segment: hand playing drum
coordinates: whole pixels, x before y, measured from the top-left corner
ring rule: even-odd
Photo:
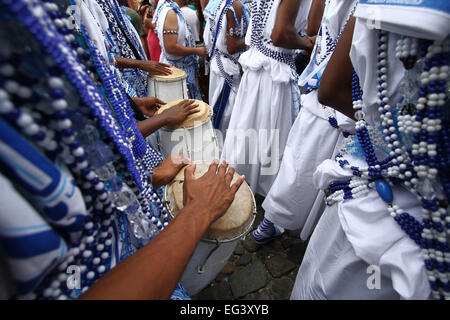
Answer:
[[[212,163],[204,161],[197,161],[181,170],[175,177],[173,181],[165,186],[164,201],[171,217],[175,217],[171,224],[181,220],[191,219],[196,232],[202,233],[202,237],[195,250],[181,278],[181,282],[189,294],[196,294],[211,282],[223,268],[235,249],[239,240],[249,232],[254,222],[256,211],[256,204],[250,188],[244,180],[245,177],[236,173],[234,167],[229,167],[225,161],[219,165],[218,159]]]
[[[204,175],[197,179],[194,175],[196,168],[196,164],[194,163],[188,166],[184,172],[183,197],[183,206],[193,205],[192,206],[206,207],[207,219],[212,223],[225,214],[233,202],[236,193],[244,181],[246,176],[239,176],[235,183],[231,185],[235,172],[234,167],[229,167],[225,161],[221,164],[216,160],[211,163],[208,170]]]
[[[153,169],[154,173],[152,176],[152,184],[155,189],[157,189],[162,186],[167,184],[172,181],[178,172],[186,165],[191,163],[191,161],[181,153],[174,156],[170,156],[164,159],[157,167]]]
[[[184,100],[173,106],[168,106],[168,108],[162,110],[160,114],[165,118],[165,127],[175,127],[182,123],[192,114],[199,112],[196,108],[199,106],[195,100]]]

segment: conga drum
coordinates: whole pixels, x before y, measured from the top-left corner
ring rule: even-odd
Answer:
[[[193,255],[186,268],[181,280],[181,282],[190,295],[196,294],[214,280],[217,275],[223,268],[238,244],[238,240],[246,236],[250,231],[255,219],[256,211],[256,204],[254,196],[248,184],[244,181],[235,196],[235,198],[227,212],[220,218],[213,223],[205,233],[197,246]],[[165,187],[164,198],[167,208],[172,218],[176,216],[183,207],[183,192],[184,170],[186,167],[181,170],[170,184]],[[196,163],[195,178],[203,176],[208,170],[210,163],[201,161]],[[232,184],[238,179],[239,175],[235,173]]]
[[[182,70],[174,67],[169,67],[173,74],[167,75],[155,75],[149,76],[148,81],[148,89],[147,91],[149,96],[157,98],[165,102],[170,102],[175,100],[184,99],[188,99],[187,83],[186,81],[187,77],[186,72]]]
[[[219,143],[211,120],[212,114],[212,110],[209,105],[199,100],[195,100],[200,111],[190,115],[181,124],[176,127],[163,127],[158,130],[157,136],[159,148],[162,154],[166,157],[178,154],[181,152],[193,161],[200,161],[198,160],[211,161],[219,156]],[[183,100],[176,100],[162,106],[157,112],[157,115],[181,102]]]

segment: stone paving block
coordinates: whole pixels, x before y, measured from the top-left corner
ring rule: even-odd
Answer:
[[[234,298],[233,297],[230,286],[228,282],[222,282],[209,287],[208,287],[192,298],[194,300],[231,300]]]
[[[269,290],[265,288],[253,293],[251,293],[249,294],[244,297],[244,300],[273,300]]]
[[[277,279],[273,281],[270,292],[274,300],[287,300],[291,297],[292,290],[294,283],[291,279],[287,278],[283,278],[281,279]]]
[[[256,252],[257,257],[261,259],[262,259],[264,263],[269,257],[284,251],[283,247],[282,247],[280,239],[275,239],[259,247]]]
[[[307,242],[301,242],[296,244],[295,244],[292,246],[287,250],[287,254],[289,259],[296,264],[300,264],[302,260],[307,247]]]
[[[244,248],[249,252],[255,252],[259,247],[259,246],[255,241],[252,235],[250,234],[249,234],[242,243]]]
[[[243,245],[241,241],[239,241],[234,251],[234,254],[239,255],[240,255],[244,254],[245,250]]]
[[[236,262],[236,266],[244,266],[248,265],[251,261],[252,259],[251,255],[247,254],[243,254]]]
[[[292,270],[297,266],[286,257],[280,254],[278,254],[271,257],[266,260],[266,266],[268,270],[273,277],[278,278]]]
[[[244,296],[249,293],[253,292],[262,288],[266,286],[269,280],[269,275],[262,262],[260,261],[256,261],[241,269],[236,271],[231,275],[230,280],[230,284],[233,295],[236,299]]]

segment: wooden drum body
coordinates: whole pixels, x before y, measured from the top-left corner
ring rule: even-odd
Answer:
[[[181,124],[177,128],[169,127],[164,127],[159,129],[157,134],[159,148],[162,154],[166,157],[178,154],[181,152],[193,161],[211,161],[215,158],[219,158],[219,143],[211,119],[212,115],[212,111],[209,105],[196,99],[196,103],[199,104],[200,112],[191,115]],[[176,100],[163,106],[158,110],[158,114],[182,101]]]
[[[155,75],[149,76],[148,81],[148,91],[147,89],[148,96],[155,97],[165,102],[170,102],[175,100],[184,99],[188,99],[188,95],[186,78],[187,78],[186,74],[183,70],[172,67],[171,66],[172,74],[167,76]]]
[[[244,181],[237,193],[233,202],[225,215],[214,222],[203,236],[186,268],[181,280],[181,282],[190,295],[196,294],[214,280],[217,275],[223,268],[238,244],[238,240],[246,236],[254,223],[256,211],[256,204],[253,193],[246,182]],[[183,207],[183,190],[184,168],[177,175],[170,185],[166,186],[164,194],[164,200],[172,217],[175,217]],[[196,162],[195,178],[201,177],[208,170],[210,162]],[[232,183],[237,180],[238,174],[235,173]]]

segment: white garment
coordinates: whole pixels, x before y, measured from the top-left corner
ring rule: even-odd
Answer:
[[[196,42],[200,41],[200,36],[199,38],[200,30],[200,23],[196,11],[187,6],[181,8],[181,11],[183,15],[190,27],[192,32],[193,37]]]
[[[302,228],[301,238],[305,240],[310,236],[325,206],[323,199],[325,193],[314,186],[312,176],[317,167],[323,160],[333,158],[336,153],[336,147],[340,145],[343,138],[341,131],[331,126],[328,121],[329,114],[336,118],[340,127],[350,129],[355,125],[353,121],[332,109],[321,105],[317,99],[317,89],[302,97],[302,108],[290,131],[279,173],[263,204],[266,218],[277,225],[289,230],[294,230]]]
[[[291,83],[291,68],[286,64],[270,58],[263,54],[254,47],[250,47],[250,49],[242,54],[239,60],[244,71],[233,109],[223,151],[222,158],[237,166],[235,171],[246,176],[246,180],[253,191],[265,196],[269,190],[278,172],[290,128],[294,120],[292,115],[293,103]],[[280,0],[274,0],[273,5],[263,32],[264,38],[269,39],[274,26]],[[310,1],[302,1],[295,25],[299,32],[305,27],[307,16],[303,14],[309,11]],[[242,136],[251,131],[256,138],[249,144],[243,139],[235,139],[236,136]],[[290,54],[295,52],[291,50],[267,45],[272,50]],[[262,0],[253,2],[253,12],[262,4]],[[247,32],[246,43],[250,45],[251,26]],[[252,19],[256,16],[252,14]],[[248,161],[243,161],[248,157]]]
[[[336,111],[319,103],[316,89],[306,95],[302,95],[302,107],[291,129],[278,176],[273,184],[262,205],[265,211],[265,216],[268,220],[285,229],[292,230],[302,229],[301,238],[306,240],[311,234],[324,209],[324,193],[314,186],[312,178],[314,172],[320,163],[335,156],[336,147],[340,145],[343,137],[341,130],[353,132],[354,123],[351,119]],[[310,62],[311,67],[302,74],[302,78],[310,78],[305,74],[310,69],[313,73],[316,69],[315,66],[321,64],[325,66],[331,56],[333,48],[327,47],[336,42],[345,25],[347,19],[357,2],[340,0],[332,2],[328,1],[325,8],[321,26],[323,36],[317,38],[318,44],[315,49]],[[328,121],[329,116],[335,117],[340,130],[332,127]],[[317,49],[320,43],[321,49]]]
[[[371,190],[368,194],[362,197],[339,202],[326,208],[311,238],[296,280],[291,299],[341,299],[345,298],[366,299],[400,298],[407,299],[425,299],[429,297],[430,290],[420,249],[399,226],[387,211],[388,207],[375,190]],[[376,104],[377,40],[375,32],[367,28],[365,23],[357,18],[350,55],[354,67],[359,76],[365,104],[364,111],[370,124],[379,124],[379,115]],[[398,86],[403,74],[401,63],[395,58],[395,48],[397,37],[391,33],[388,45],[388,78],[390,84],[387,95],[391,101],[398,101]],[[318,168],[314,175],[314,184],[321,189],[327,188],[331,182],[348,179],[352,175],[349,171],[342,169],[335,161],[326,160]],[[417,219],[421,219],[421,205],[415,196],[400,187],[393,187],[394,203]],[[381,288],[369,290],[366,284],[372,273],[367,269],[370,265],[378,267],[382,275]],[[351,165],[362,166],[364,161],[349,155],[344,155]]]
[[[172,55],[167,53],[165,49],[163,35],[164,24],[166,19],[167,14],[170,10],[174,9],[168,5],[163,5],[164,7],[162,8],[160,13],[156,22],[156,32],[159,39],[160,44],[162,52],[160,56],[160,62],[165,63],[171,64],[165,56],[172,60],[177,60],[183,57]],[[186,36],[189,36],[189,30],[188,30],[185,22],[180,19],[177,14],[178,26],[177,30],[178,32],[177,42],[182,46],[186,46]]]
[[[240,81],[240,70],[238,65],[227,58],[221,56],[221,60],[224,72],[233,77],[232,88],[229,95],[228,101],[223,114],[219,128],[224,138],[226,135],[226,131],[228,128]],[[225,79],[219,69],[217,59],[217,54],[214,54],[210,62],[209,100],[209,105],[213,108],[218,99],[225,83]],[[220,14],[225,6],[226,1],[223,1],[221,6],[217,8],[215,17],[212,19],[208,16],[206,16],[206,23],[204,35],[205,45],[209,51],[211,50],[215,36],[210,33],[210,25],[214,23],[214,29],[216,28]],[[217,37],[215,48],[221,52],[228,54],[227,45],[227,33],[228,27],[226,15],[224,15],[221,20],[221,25],[219,33]],[[240,53],[232,55],[237,61],[239,59]],[[243,26],[244,22],[244,16],[243,14],[239,23]]]
[[[93,43],[96,47],[101,53],[106,61],[110,62],[110,58],[107,52],[105,35],[106,31],[109,27],[107,19],[104,14],[101,8],[96,1],[90,0],[76,0],[76,5],[79,12],[79,17],[81,21],[86,28],[88,34]]]

